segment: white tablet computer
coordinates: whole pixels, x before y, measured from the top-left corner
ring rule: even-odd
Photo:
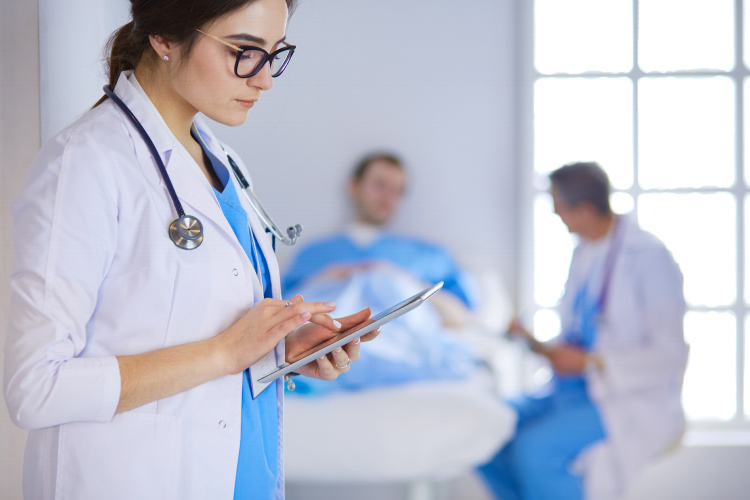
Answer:
[[[259,383],[268,383],[322,356],[331,352],[337,348],[354,340],[359,337],[376,329],[382,325],[414,309],[443,287],[443,282],[439,282],[396,305],[370,318],[364,322],[350,329],[340,333],[328,340],[308,350],[301,353],[274,371],[258,379]]]

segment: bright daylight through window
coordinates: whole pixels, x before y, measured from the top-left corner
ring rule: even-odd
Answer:
[[[701,425],[744,426],[750,424],[750,217],[750,122],[750,70],[750,36],[746,36],[749,2],[740,0],[535,0],[533,11],[533,167],[536,186],[533,203],[533,295],[530,299],[534,326],[540,338],[549,338],[560,329],[555,306],[561,295],[574,242],[552,211],[545,174],[571,161],[598,161],[608,173],[614,187],[613,208],[618,212],[632,212],[644,229],[655,234],[668,246],[684,273],[688,312],[685,317],[685,335],[691,349],[682,398],[688,419]]]

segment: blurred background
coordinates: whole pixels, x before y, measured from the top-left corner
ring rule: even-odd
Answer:
[[[684,332],[691,347],[682,400],[690,426],[681,446],[654,464],[634,487],[631,498],[743,498],[750,489],[750,370],[746,369],[750,348],[750,153],[745,147],[750,129],[750,35],[750,6],[742,0],[483,0],[448,1],[382,0],[375,2],[340,0],[302,0],[289,26],[287,39],[298,46],[293,63],[252,111],[246,124],[233,129],[212,123],[213,131],[239,153],[249,168],[258,195],[279,224],[302,223],[308,240],[336,231],[349,217],[343,188],[353,163],[365,152],[383,149],[399,152],[410,170],[409,192],[393,229],[444,245],[486,290],[485,325],[499,329],[512,311],[521,313],[542,339],[552,338],[560,327],[555,305],[561,295],[574,242],[552,210],[545,174],[572,160],[598,160],[609,174],[614,188],[614,211],[633,213],[643,228],[658,235],[672,251],[685,276],[686,315]],[[103,46],[112,31],[129,20],[127,0],[0,1],[0,134],[1,282],[6,283],[12,267],[10,204],[22,187],[28,167],[39,146],[90,107],[101,96],[104,83]],[[340,480],[316,485],[288,478],[288,498],[394,498],[488,499],[482,485],[469,472],[420,486],[416,482],[363,483]],[[19,499],[24,433],[13,426],[4,407],[0,412],[0,499]],[[532,388],[550,376],[537,364],[517,359],[506,368],[505,383],[518,390]],[[0,286],[0,324],[6,324],[9,289]],[[279,246],[282,271],[294,252]]]

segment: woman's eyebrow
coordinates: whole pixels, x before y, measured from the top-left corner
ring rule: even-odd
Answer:
[[[236,34],[228,36],[225,38],[240,41],[251,42],[260,45],[264,45],[267,43],[265,39],[252,35],[244,33]],[[286,37],[284,37],[275,44],[280,43],[284,41]]]

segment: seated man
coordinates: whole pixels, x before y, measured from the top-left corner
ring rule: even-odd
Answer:
[[[595,499],[621,498],[627,483],[648,459],[665,449],[680,436],[684,424],[680,394],[687,353],[683,335],[684,303],[681,271],[661,241],[641,230],[632,218],[613,215],[609,202],[610,187],[607,176],[597,163],[577,163],[562,167],[550,175],[555,212],[580,241],[572,258],[567,285],[560,307],[562,331],[559,341],[542,345],[516,321],[509,330],[527,340],[532,349],[548,359],[555,373],[544,394],[525,397],[510,403],[517,408],[519,418],[515,438],[479,471],[498,499],[571,500],[584,498]],[[597,442],[598,461],[584,460],[585,478],[572,470],[582,451]]]
[[[428,379],[449,379],[463,376],[476,365],[475,357],[466,346],[445,329],[459,329],[468,322],[477,301],[473,283],[444,249],[418,239],[395,235],[385,229],[401,202],[406,182],[405,168],[395,156],[386,154],[376,154],[364,158],[355,170],[349,185],[349,194],[355,208],[355,220],[342,234],[313,243],[299,252],[285,276],[285,297],[300,293],[309,301],[320,295],[336,300],[338,312],[355,308],[360,304],[370,305],[374,314],[439,281],[444,281],[443,290],[417,309],[389,324],[379,338],[378,348],[361,357],[341,384],[320,385],[319,390],[354,389]],[[318,390],[305,382],[299,391]]]

